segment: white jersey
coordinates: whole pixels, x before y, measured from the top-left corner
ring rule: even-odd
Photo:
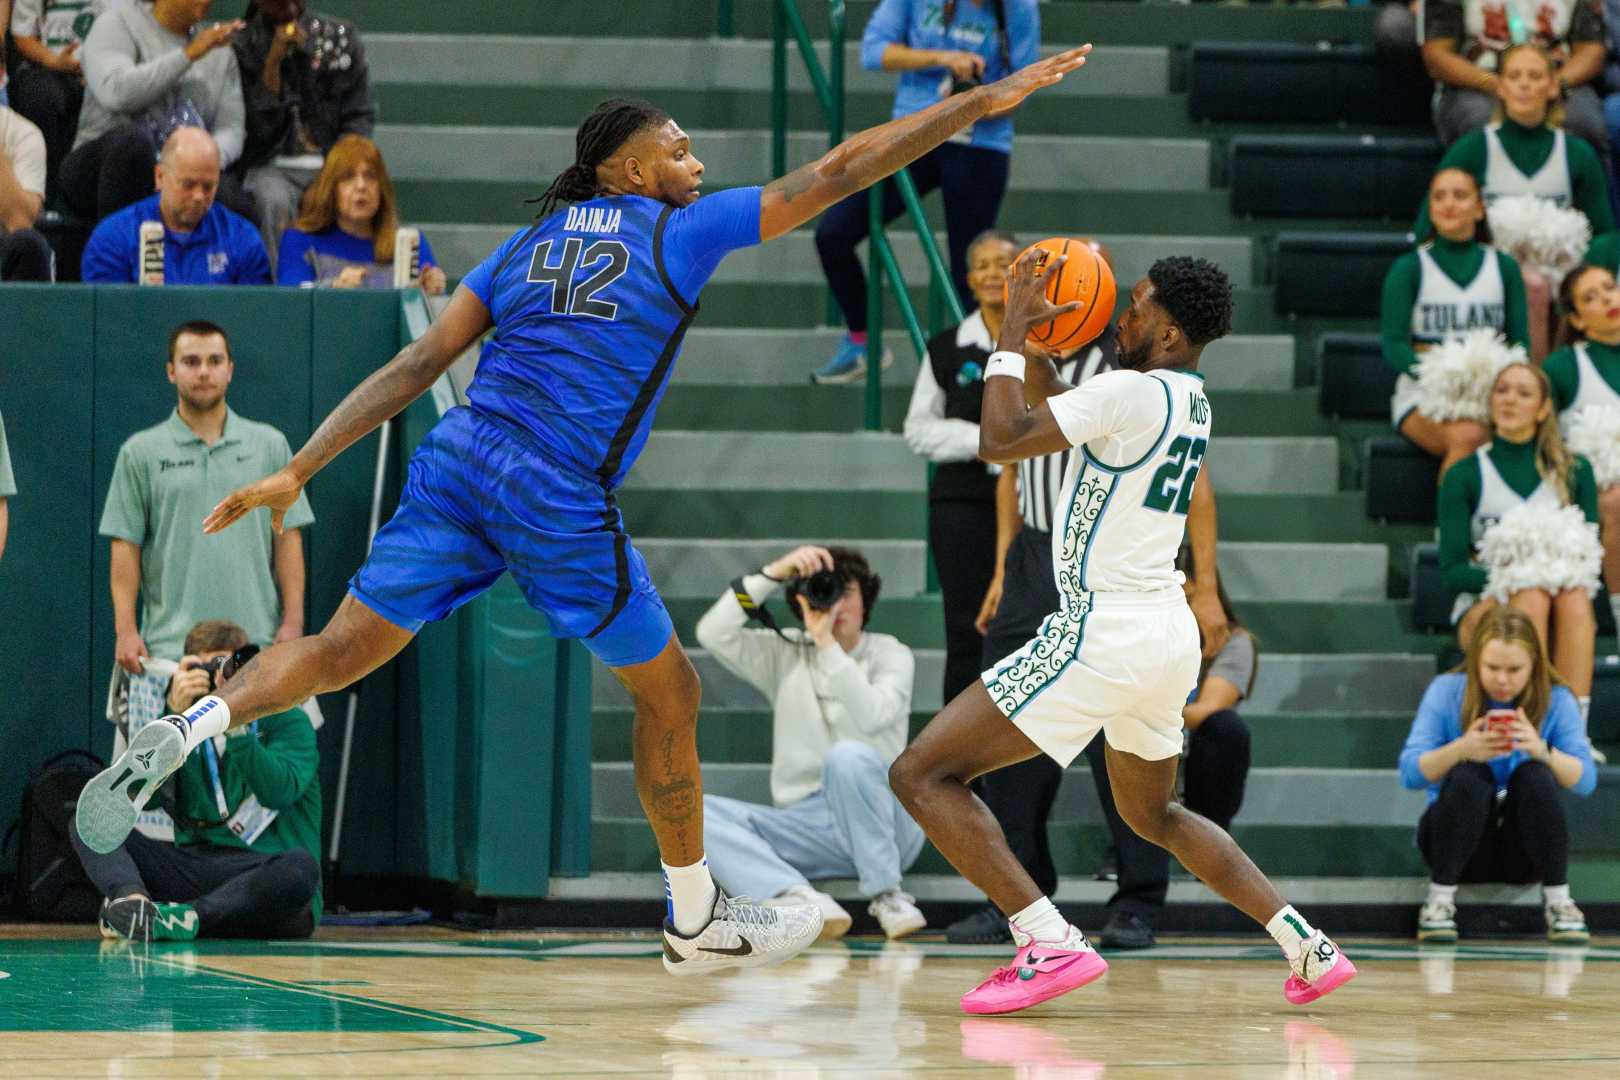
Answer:
[[[1147,373],[1125,369],[1099,374],[1080,387],[1046,400],[1059,426],[1079,452],[1072,455],[1054,530],[1054,574],[1066,611],[1090,607],[1093,593],[1150,593],[1179,587],[1183,579],[1173,563],[1183,540],[1191,496],[1207,452],[1212,414],[1200,374],[1179,369],[1162,369]]]
[[[1556,510],[1561,504],[1556,492],[1544,477],[1529,497],[1522,496],[1508,485],[1490,458],[1489,451],[1491,444],[1487,444],[1474,451],[1480,472],[1481,486],[1479,501],[1472,514],[1470,523],[1471,537],[1476,549],[1487,531],[1513,509],[1530,502],[1543,504],[1550,510]]]
[[[1435,261],[1427,244],[1416,249],[1419,266],[1419,289],[1412,311],[1411,335],[1414,342],[1434,344],[1465,335],[1472,330],[1486,328],[1503,331],[1506,324],[1506,290],[1496,249],[1482,244],[1483,257],[1474,277],[1468,283],[1458,284]]]
[[[1562,415],[1567,417],[1584,408],[1620,408],[1620,396],[1597,369],[1590,357],[1586,343],[1582,342],[1574,345],[1573,350],[1577,375],[1577,388],[1575,397]]]
[[[1573,186],[1568,166],[1565,131],[1554,129],[1555,142],[1548,158],[1533,176],[1527,176],[1512,161],[1501,142],[1498,132],[1501,124],[1492,124],[1483,129],[1487,152],[1483,191],[1487,204],[1505,196],[1518,195],[1534,195],[1551,200],[1560,207],[1567,207],[1573,204]]]

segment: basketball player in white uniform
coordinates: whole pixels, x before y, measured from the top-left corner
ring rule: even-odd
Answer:
[[[1186,868],[1273,933],[1291,964],[1284,995],[1296,1005],[1312,1001],[1352,978],[1356,969],[1331,941],[1289,906],[1225,831],[1175,802],[1174,781],[1182,740],[1181,710],[1197,683],[1200,639],[1174,566],[1196,477],[1209,448],[1211,412],[1196,365],[1203,347],[1230,330],[1232,290],[1224,272],[1202,259],[1161,259],[1136,286],[1118,323],[1119,370],[1098,375],[1076,390],[1061,382],[1045,354],[1021,354],[1030,328],[1079,305],[1054,306],[1045,299],[1046,278],[1064,263],[1035,250],[1020,258],[1011,271],[1006,319],[986,372],[980,451],[984,459],[1004,464],[1075,447],[1054,527],[1054,569],[1062,604],[1030,643],[997,664],[946,706],[890,769],[893,788],[934,845],[1008,916],[1018,951],[1013,961],[962,998],[970,1014],[1021,1010],[1099,978],[1108,968],[1080,930],[1068,924],[1011,853],[998,824],[967,784],[983,773],[1046,753],[1065,766],[1101,731],[1118,811],[1137,833],[1171,851]]]

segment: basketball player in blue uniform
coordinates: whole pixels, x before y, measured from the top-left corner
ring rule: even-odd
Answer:
[[[600,104],[577,129],[576,159],[547,190],[537,224],[508,240],[466,277],[435,324],[344,399],[285,468],[225,498],[203,524],[211,533],[264,506],[276,528],[304,485],[330,460],[425,392],[458,356],[490,329],[466,407],[450,410],[411,459],[400,503],[333,618],[319,634],[268,648],[213,696],[136,734],[124,756],[84,788],[76,824],[88,847],[107,852],[122,842],[147,798],[203,739],[356,681],[398,653],[426,622],[443,618],[509,571],[558,637],[577,637],[613,671],[635,701],[634,753],[637,791],[660,848],[669,904],[663,931],[665,968],[678,975],[785,960],[816,939],[822,918],[814,907],[770,907],[731,899],[715,887],[704,860],[701,783],[694,733],[700,686],[640,555],[624,532],[613,494],[641,451],[702,287],[728,252],[783,235],[838,201],[878,181],[986,117],[999,116],[1084,63],[1089,45],[1048,57],[1009,76],[858,134],[781,180],[698,198],[704,170],[685,132],[664,112],[644,102],[616,99]]]

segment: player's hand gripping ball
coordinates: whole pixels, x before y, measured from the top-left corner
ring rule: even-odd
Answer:
[[[1049,263],[1059,256],[1068,256],[1047,284],[1046,297],[1055,307],[1078,302],[1077,308],[1031,328],[1027,340],[1053,353],[1070,350],[1090,343],[1102,333],[1112,320],[1116,296],[1116,285],[1112,271],[1093,245],[1080,240],[1059,237],[1039,241],[1020,253],[1019,260],[1036,248],[1048,253]],[[1004,284],[1004,303],[1007,288]]]

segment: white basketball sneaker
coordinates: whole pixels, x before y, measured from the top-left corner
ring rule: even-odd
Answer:
[[[696,934],[689,937],[681,935],[667,918],[663,926],[663,963],[668,973],[678,976],[705,974],[729,969],[762,966],[777,963],[795,955],[815,941],[822,928],[822,913],[813,903],[768,907],[746,898],[731,898],[718,888],[710,922]]]
[[[851,914],[830,895],[815,889],[806,883],[792,887],[764,902],[764,906],[772,908],[813,905],[821,912],[823,923],[818,939],[828,941],[840,939],[849,931],[853,920]]]
[[[900,940],[926,927],[926,919],[915,903],[913,897],[897,889],[892,889],[876,897],[869,905],[868,913],[876,917],[888,940]]]
[[[86,784],[78,799],[75,818],[79,836],[90,849],[100,854],[110,853],[122,844],[134,826],[137,816],[167,777],[181,765],[187,754],[183,719],[177,716],[167,716],[141,728],[113,764]]]

